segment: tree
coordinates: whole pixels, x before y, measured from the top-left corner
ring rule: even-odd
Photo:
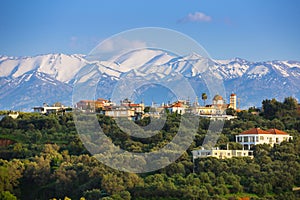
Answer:
[[[14,188],[16,188],[19,184],[19,179],[23,176],[24,166],[24,165],[20,160],[14,159],[12,161],[8,161],[0,159],[0,191],[8,191],[13,192]]]
[[[275,99],[271,99],[273,100],[265,99],[267,100],[263,100],[262,104],[263,112],[264,117],[268,119],[274,119],[275,117],[276,112],[278,111],[280,107],[283,107],[279,104],[282,104]]]
[[[3,200],[17,200],[17,198],[12,194],[8,191],[1,191],[0,194],[0,199]]]
[[[286,98],[285,98],[283,103],[284,107],[285,108],[289,110],[296,110],[297,108],[298,103],[296,99],[292,97],[288,97]]]
[[[204,102],[204,106],[207,104],[205,103],[207,99],[208,98],[206,93],[202,93],[202,99]]]
[[[292,97],[289,97],[285,98],[283,103],[279,102],[275,99],[269,100],[267,99],[262,102],[263,109],[263,113],[262,113],[264,117],[271,120],[275,118],[283,119],[296,118],[298,114],[297,115],[297,110],[298,104],[297,100]]]
[[[206,188],[204,187],[200,188],[195,185],[189,186],[191,185],[186,185],[188,186],[185,186],[182,190],[183,199],[189,199],[193,200],[200,199],[204,199],[202,200],[208,199],[208,192]]]
[[[103,177],[101,183],[101,187],[105,189],[107,193],[111,194],[115,194],[120,192],[124,190],[125,189],[123,179],[121,177],[111,173],[112,174],[107,174],[103,175]]]
[[[96,200],[101,199],[102,195],[100,189],[91,189],[93,190],[88,190],[84,192],[84,196],[86,199],[87,200]]]
[[[123,191],[117,194],[115,194],[111,196],[113,198],[111,199],[118,200],[130,200],[131,198],[131,196],[129,192],[127,191]]]
[[[8,128],[11,129],[15,129],[17,128],[17,124],[16,120],[15,120],[12,118],[8,116],[5,116],[0,122],[0,127]]]
[[[232,115],[232,116],[236,115],[236,111],[232,108],[227,108],[226,111],[227,116],[228,115]]]
[[[150,106],[146,106],[144,109],[145,114],[146,113],[149,113],[151,108]]]

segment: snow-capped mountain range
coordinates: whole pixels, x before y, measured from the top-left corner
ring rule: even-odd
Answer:
[[[201,78],[201,69],[194,66],[201,61],[202,57],[194,53],[183,57],[179,57],[160,50],[144,49],[130,52],[116,57],[112,60],[106,61],[89,61],[85,55],[76,54],[72,55],[60,54],[54,54],[40,55],[32,57],[16,57],[0,56],[0,110],[6,109],[19,110],[29,110],[34,106],[38,106],[46,102],[50,104],[57,102],[61,102],[65,105],[72,105],[72,94],[73,86],[79,81],[86,81],[89,77],[87,73],[87,76],[78,78],[78,73],[87,66],[91,65],[96,66],[101,77],[97,88],[99,97],[106,98],[110,98],[111,92],[119,79],[127,73],[132,73],[133,76],[145,76],[154,72],[157,78],[161,78],[171,76],[174,71],[181,73],[191,84],[199,97],[205,91],[209,96],[207,103],[216,94],[209,94],[206,86]],[[240,99],[241,107],[256,106],[261,106],[262,100],[273,98],[280,100],[288,96],[293,96],[300,100],[300,62],[294,61],[278,61],[252,62],[238,58],[227,60],[212,60],[210,66],[212,72],[217,79],[222,79],[225,87],[227,98],[233,91]]]

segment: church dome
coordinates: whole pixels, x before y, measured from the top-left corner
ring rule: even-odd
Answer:
[[[213,99],[213,101],[218,101],[223,100],[223,97],[219,95],[215,95]]]

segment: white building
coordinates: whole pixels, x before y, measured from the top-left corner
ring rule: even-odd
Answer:
[[[215,95],[212,100],[212,104],[210,105],[200,106],[196,106],[198,105],[197,102],[193,108],[193,112],[196,114],[201,116],[206,115],[225,115],[226,113],[225,114],[226,109],[231,108],[235,110],[237,109],[237,95],[232,93],[230,96],[230,103],[228,104],[227,105],[223,97],[219,95]],[[228,118],[230,118],[229,116]],[[226,118],[227,120],[227,117]]]
[[[198,115],[201,117],[205,118],[209,118],[209,119],[217,121],[218,120],[230,120],[238,118],[236,117],[238,116],[226,115]]]
[[[73,109],[69,107],[59,106],[61,107],[53,106],[43,105],[45,106],[41,106],[35,107],[33,108],[34,112],[40,113],[43,114],[48,114],[52,113],[56,114],[60,112],[67,112],[72,110]]]
[[[14,119],[17,119],[19,115],[19,113],[17,112],[12,112],[8,114],[8,116]]]
[[[7,114],[3,115],[0,115],[0,122],[4,117],[8,116],[12,118],[13,119],[17,119],[19,115],[19,113],[17,112],[10,111],[8,115]]]
[[[242,144],[244,149],[248,150],[252,149],[254,145],[261,144],[265,144],[263,143],[269,144],[274,147],[274,144],[279,144],[283,141],[287,141],[293,137],[283,131],[276,129],[263,130],[259,128],[252,128],[252,129],[245,131],[238,135],[236,135],[236,142]]]
[[[237,104],[236,106],[237,98],[236,94],[233,94],[233,92],[230,96],[230,101],[229,108],[231,108],[235,110],[237,109]]]
[[[235,157],[248,157],[253,158],[253,151],[249,150],[221,150],[217,148],[214,148],[210,150],[204,149],[193,150],[192,152],[193,156],[193,159],[210,157],[214,157],[219,159],[223,159]]]
[[[180,100],[176,102],[171,105],[171,112],[174,113],[183,114],[187,111],[186,110],[189,106],[187,102],[188,101]]]
[[[107,110],[105,111],[105,115],[113,118],[120,118],[118,117],[128,118],[130,120],[135,120],[135,113],[134,109],[131,109],[127,107],[123,106],[114,106],[111,110]]]
[[[144,114],[144,110],[145,106],[143,103],[134,103],[128,99],[122,100],[120,106],[112,106],[104,107],[104,111],[106,116],[109,116],[113,118],[127,118],[130,120],[134,120],[132,121],[138,120],[142,118]]]

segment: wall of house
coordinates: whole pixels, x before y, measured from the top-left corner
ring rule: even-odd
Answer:
[[[202,149],[200,150],[196,150],[192,151],[193,157],[194,159],[199,158],[211,157],[215,157],[221,159],[236,157],[253,157],[253,151],[243,150],[222,150],[218,149],[206,150]]]
[[[236,137],[236,141],[244,146],[244,149],[251,149],[253,145],[262,144],[269,144],[273,146],[275,144],[279,144],[283,141],[285,141],[289,140],[290,136],[288,135],[269,134],[252,134],[246,135],[242,134],[244,135],[237,135]]]

